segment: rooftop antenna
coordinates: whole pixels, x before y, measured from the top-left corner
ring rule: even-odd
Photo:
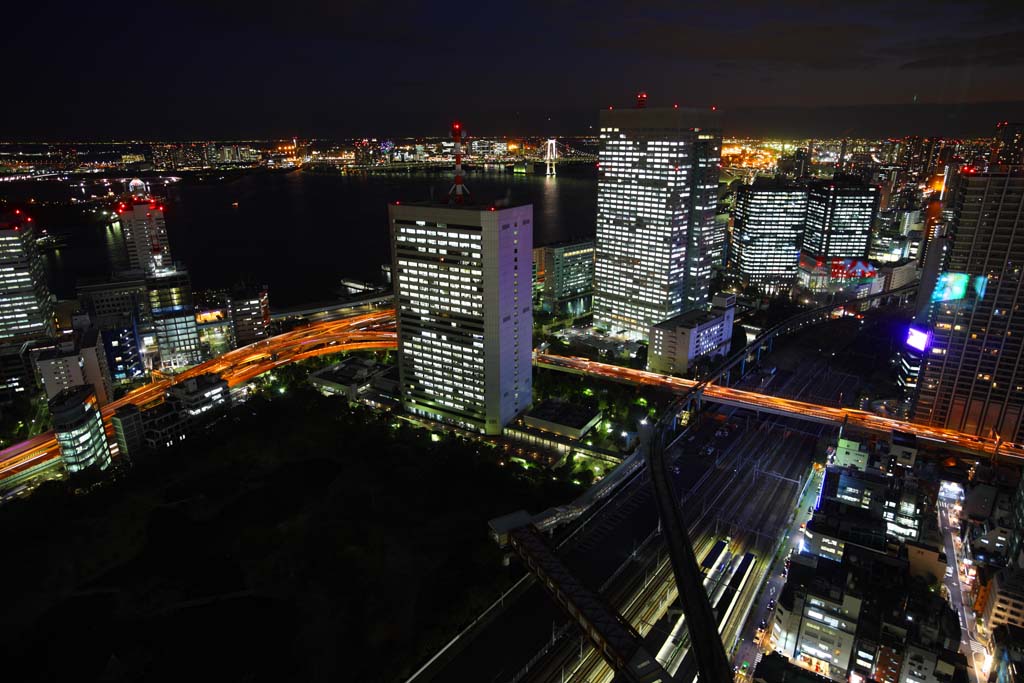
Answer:
[[[454,183],[449,192],[450,198],[454,199],[455,203],[460,204],[464,204],[464,196],[470,193],[463,183],[462,156],[462,141],[466,136],[459,121],[454,121],[451,126],[452,139],[454,144],[453,149],[455,161],[455,174]]]

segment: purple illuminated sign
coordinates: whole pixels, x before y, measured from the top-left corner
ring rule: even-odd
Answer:
[[[914,327],[909,327],[906,342],[907,346],[922,352],[926,350],[930,341],[930,333],[926,331],[918,329]]]

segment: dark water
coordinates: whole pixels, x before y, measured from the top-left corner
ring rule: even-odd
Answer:
[[[195,288],[230,286],[239,281],[269,284],[274,308],[331,298],[343,277],[380,281],[380,265],[388,260],[387,203],[391,201],[413,201],[446,194],[451,183],[448,172],[363,176],[322,176],[297,172],[288,174],[259,174],[219,184],[177,184],[169,189],[166,214],[172,254],[190,270]],[[475,197],[487,201],[509,196],[513,202],[534,204],[535,245],[593,236],[596,201],[596,175],[591,168],[570,169],[555,178],[482,171],[470,173],[465,182]],[[50,231],[67,235],[67,246],[48,255],[51,286],[60,299],[73,297],[76,281],[104,276],[126,261],[117,231],[104,227],[54,226]],[[67,187],[36,183],[31,190],[36,195],[68,196]]]

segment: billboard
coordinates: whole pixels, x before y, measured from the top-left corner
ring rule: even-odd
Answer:
[[[911,348],[924,352],[928,347],[930,340],[930,332],[912,326],[908,328],[908,334],[906,340],[906,345]]]
[[[966,296],[971,277],[968,273],[945,272],[940,274],[931,298],[932,302],[943,302],[961,300]]]

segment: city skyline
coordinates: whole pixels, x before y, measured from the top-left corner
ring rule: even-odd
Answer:
[[[46,0],[13,8],[11,101],[0,116],[0,140],[0,530],[5,609],[0,625],[0,657],[11,680],[349,680],[370,683],[812,683],[1024,683],[1024,93],[1024,5],[984,0],[831,3],[737,0],[729,5],[566,0],[439,7],[427,3],[303,0],[288,6],[220,0],[111,8]]]

